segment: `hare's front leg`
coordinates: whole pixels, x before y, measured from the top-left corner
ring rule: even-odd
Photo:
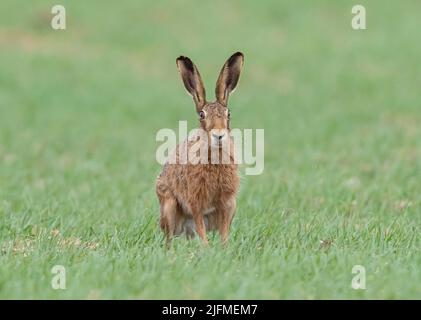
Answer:
[[[206,228],[204,220],[203,214],[200,210],[192,208],[192,212],[197,234],[198,234],[205,246],[208,246],[208,242],[206,234]]]
[[[235,196],[231,196],[227,197],[224,197],[220,202],[217,208],[218,220],[218,230],[220,234],[223,243],[226,244],[228,240],[229,232],[233,217],[234,217],[236,209],[236,201]]]

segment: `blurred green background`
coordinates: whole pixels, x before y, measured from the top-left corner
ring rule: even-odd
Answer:
[[[421,1],[358,1],[367,9],[367,30],[355,31],[351,27],[353,1],[115,1],[0,1],[0,298],[77,298],[81,299],[126,298],[265,298],[269,299],[366,298],[421,298],[420,212],[421,108],[420,96],[421,80]],[[217,76],[224,61],[238,49],[245,54],[245,66],[238,90],[230,99],[233,127],[265,129],[265,170],[261,176],[242,176],[241,189],[229,247],[222,249],[217,236],[211,236],[211,248],[204,250],[198,241],[175,240],[173,249],[165,250],[158,226],[158,204],[154,188],[160,168],[155,159],[155,133],[162,128],[177,128],[179,120],[188,120],[192,129],[197,121],[193,104],[183,88],[174,62],[178,55],[187,55],[197,64],[207,87],[208,99],[212,99]],[[66,8],[67,30],[55,31],[50,26],[52,5],[61,4]],[[52,266],[63,265],[66,269],[66,290],[52,290]],[[353,290],[351,285],[353,265],[366,267],[366,290]]]

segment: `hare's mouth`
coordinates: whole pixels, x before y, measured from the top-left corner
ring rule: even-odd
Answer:
[[[212,134],[211,137],[211,142],[212,146],[218,147],[222,147],[225,142],[226,138],[226,134],[222,134],[218,135]]]
[[[223,145],[222,141],[212,139],[211,146],[217,148],[222,148],[223,146]]]

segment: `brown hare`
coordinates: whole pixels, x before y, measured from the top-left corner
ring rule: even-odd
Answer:
[[[240,180],[234,156],[233,139],[230,134],[230,112],[227,107],[228,97],[236,89],[244,61],[243,53],[237,52],[230,57],[223,66],[216,84],[216,102],[206,102],[205,89],[201,77],[197,68],[188,57],[180,56],[176,61],[182,80],[187,91],[193,98],[199,118],[199,129],[207,139],[201,139],[197,137],[190,138],[177,146],[172,159],[180,160],[183,145],[189,154],[197,140],[209,150],[208,155],[222,146],[224,141],[229,144],[228,162],[216,163],[210,161],[206,163],[180,163],[176,161],[172,163],[166,162],[157,180],[156,190],[160,205],[160,227],[164,231],[168,244],[173,236],[185,233],[188,238],[194,237],[195,231],[206,246],[208,242],[206,232],[216,230],[220,233],[223,244],[227,242],[230,226],[236,210],[236,197],[239,187]]]

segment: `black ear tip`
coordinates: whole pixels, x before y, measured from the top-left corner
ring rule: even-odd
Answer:
[[[176,59],[176,63],[178,64],[178,62],[186,60],[186,57],[181,55]]]
[[[184,66],[189,70],[193,72],[194,71],[194,67],[193,63],[188,57],[184,56],[179,56],[176,60],[177,66],[179,62],[183,62]]]
[[[243,64],[244,58],[244,56],[242,52],[237,52],[232,55],[231,56],[228,60],[228,65],[230,66],[239,61],[238,60],[238,59],[242,59],[241,60]]]
[[[244,59],[244,54],[241,52],[239,51],[237,52],[232,55],[232,58],[238,58],[240,57]]]

